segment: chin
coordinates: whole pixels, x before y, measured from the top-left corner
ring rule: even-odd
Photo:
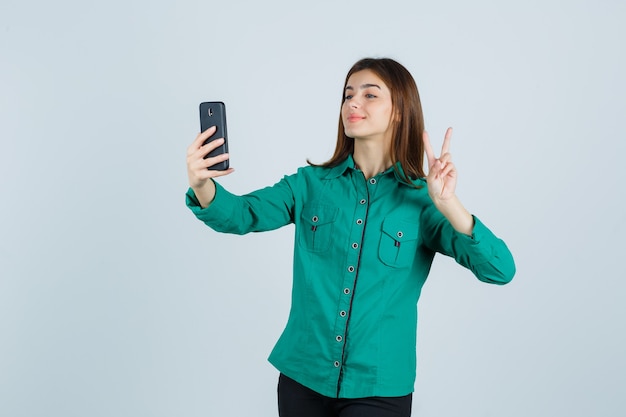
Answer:
[[[346,134],[346,136],[355,140],[365,140],[363,135],[359,135],[354,133],[350,134]]]

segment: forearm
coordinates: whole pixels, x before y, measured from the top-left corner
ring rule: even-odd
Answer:
[[[203,204],[193,188],[188,189],[186,200],[187,205],[195,214],[197,218],[216,231],[237,234],[270,230],[274,230],[291,222],[292,218],[294,199],[292,190],[286,178],[273,186],[264,188],[242,196],[236,195],[223,188],[219,183],[211,181],[213,185],[212,190],[212,198],[207,207],[203,206],[211,195],[205,194],[201,197],[205,200]]]
[[[510,281],[515,273],[515,266],[513,258],[506,244],[489,230],[478,218],[471,216],[472,229],[470,235],[456,229],[451,221],[435,206],[431,206],[423,215],[421,229],[425,245],[432,250],[452,257],[460,264],[471,270],[479,280],[490,283],[499,284],[504,284]],[[455,221],[457,216],[451,216]],[[459,217],[464,220],[464,215]]]
[[[474,224],[474,220],[471,214],[464,207],[456,195],[455,194],[452,198],[441,201],[436,201],[435,204],[436,208],[443,214],[457,232],[470,236],[472,235]]]
[[[214,198],[216,193],[216,189],[215,184],[213,180],[209,179],[200,187],[191,187],[194,192],[197,199],[201,207],[202,208],[206,208],[210,205]]]

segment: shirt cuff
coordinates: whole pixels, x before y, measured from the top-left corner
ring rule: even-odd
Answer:
[[[456,238],[458,243],[464,247],[466,252],[472,260],[472,264],[479,264],[489,262],[493,259],[493,242],[496,238],[493,234],[476,216],[472,215],[474,221],[474,225],[471,236],[456,231]]]
[[[230,222],[230,215],[232,211],[234,195],[225,190],[220,184],[214,181],[216,190],[214,198],[207,208],[202,208],[192,188],[189,188],[186,194],[186,205],[194,214],[198,219],[207,223],[218,221],[224,224]]]

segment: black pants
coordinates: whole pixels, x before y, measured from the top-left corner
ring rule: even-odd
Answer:
[[[278,386],[278,408],[280,417],[411,417],[412,394],[400,397],[371,397],[355,399],[339,399],[326,397],[298,383],[285,375],[280,374]]]

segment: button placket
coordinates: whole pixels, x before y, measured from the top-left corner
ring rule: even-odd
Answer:
[[[348,325],[350,318],[355,286],[357,285],[357,281],[359,261],[361,254],[366,220],[369,207],[369,197],[368,182],[364,180],[363,176],[360,176],[359,180],[355,182],[356,192],[357,197],[353,200],[354,208],[355,208],[352,226],[349,235],[349,239],[347,243],[352,249],[348,251],[348,255],[345,260],[343,276],[343,282],[341,288],[341,297],[335,314],[338,314],[335,325],[334,334],[331,336],[334,342],[333,354],[332,358],[337,359],[334,363],[335,368],[339,371],[343,364],[343,357],[347,341],[346,337],[348,330]]]

